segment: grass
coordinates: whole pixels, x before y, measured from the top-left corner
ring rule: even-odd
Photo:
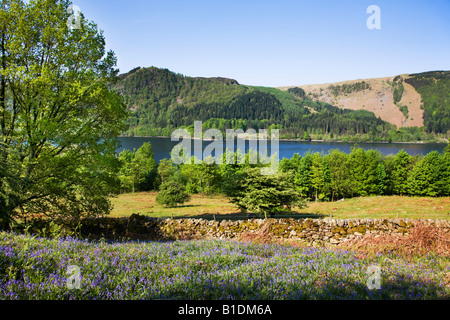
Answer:
[[[340,202],[310,202],[307,208],[294,210],[293,214],[303,217],[323,218],[332,215],[333,218],[341,219],[358,218],[398,218],[421,219],[439,219],[450,220],[450,197],[437,198],[421,197],[380,196],[346,199]],[[114,207],[111,217],[128,217],[134,213],[138,213],[149,216],[162,218],[177,217],[190,217],[211,219],[215,218],[236,218],[245,217],[234,204],[230,203],[226,197],[219,195],[210,196],[200,195],[194,195],[189,203],[177,208],[166,208],[156,203],[156,193],[137,193],[133,194],[123,194],[111,200]]]
[[[117,242],[91,241],[59,236],[53,239],[11,232],[0,232],[0,300],[121,300],[154,299],[216,300],[223,299],[254,300],[334,300],[365,299],[398,300],[450,299],[450,240],[447,235],[425,226],[414,231],[407,237],[368,237],[363,241],[333,248],[313,248],[300,243],[260,243],[256,241],[208,240],[161,242],[131,241]],[[310,203],[308,208],[295,211],[298,216],[326,217],[331,211],[335,218],[427,218],[436,219],[448,219],[450,198],[367,197],[350,199],[333,203]],[[195,195],[187,205],[172,209],[165,208],[155,203],[156,193],[122,194],[112,200],[115,207],[112,217],[128,217],[134,212],[156,217],[187,217],[210,218],[214,215],[235,218],[243,215],[224,196]],[[368,280],[374,276],[368,270],[374,266],[380,267],[380,289],[368,288]],[[75,274],[68,272],[71,266],[78,266],[80,288],[69,288]]]
[[[178,217],[187,217],[202,216],[206,217],[214,215],[235,215],[240,212],[235,205],[229,202],[227,198],[223,196],[192,195],[191,200],[183,205],[176,208],[167,208],[157,203],[156,200],[157,192],[149,192],[147,193],[123,194],[115,198],[111,199],[114,208],[110,215],[112,217],[128,217],[134,213],[138,213],[149,216],[161,218]]]
[[[350,251],[268,244],[260,244],[213,240],[191,241],[178,241],[167,243],[150,242],[144,243],[131,242],[123,243],[88,242],[70,238],[60,239],[48,239],[0,232],[0,300],[64,300],[69,299],[92,300],[179,299],[198,300],[239,299],[274,300],[315,299],[326,300],[353,299],[363,300],[368,299],[414,300],[419,299],[450,299],[450,262],[449,258],[427,255],[418,259],[406,260],[395,254],[378,254],[369,258]],[[367,284],[369,279],[368,270],[373,264],[381,268],[379,289],[370,290]],[[75,275],[67,272],[72,264],[79,268],[79,289],[72,289],[66,284],[76,284]]]
[[[362,197],[347,199],[341,202],[309,203],[309,207],[298,212],[312,212],[317,214],[329,216],[331,213],[333,217],[342,219],[359,218],[398,218],[421,219],[437,219],[450,220],[450,197],[435,198],[427,197],[413,197],[391,196],[375,196],[371,197]]]

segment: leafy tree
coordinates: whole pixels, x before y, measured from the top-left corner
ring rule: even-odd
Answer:
[[[301,196],[307,198],[311,198],[313,188],[311,180],[312,154],[308,152],[301,158],[299,166],[297,175],[295,179],[295,189],[299,192]]]
[[[294,154],[292,158],[291,159],[285,158],[282,159],[279,164],[279,170],[282,172],[287,173],[288,178],[290,183],[295,186],[295,178],[298,174],[298,170],[300,165],[301,157],[299,154]]]
[[[288,182],[287,177],[285,173],[279,173],[275,175],[261,175],[260,169],[248,167],[244,169],[243,178],[239,188],[231,200],[234,203],[244,212],[250,212],[258,214],[262,214],[267,218],[268,213],[272,217],[276,214],[290,209],[295,206],[302,207],[305,205],[303,200],[300,196]]]
[[[119,155],[120,167],[119,176],[121,191],[128,192],[135,192],[139,183],[143,182],[143,178],[140,174],[140,170],[138,166],[138,163],[134,160],[135,156],[135,152],[128,150],[123,150]]]
[[[381,157],[380,153],[374,150],[370,150],[366,151],[361,148],[352,148],[352,149],[349,155],[349,159],[354,180],[354,184],[353,193],[363,196],[376,194],[380,194],[381,192],[378,187],[378,178],[382,178],[383,174],[380,170],[384,169],[378,167],[381,162]]]
[[[395,155],[393,160],[391,176],[392,190],[394,194],[402,195],[407,194],[408,188],[408,177],[412,169],[412,157],[406,152],[402,149]]]
[[[156,198],[156,202],[167,207],[172,208],[184,203],[190,201],[190,195],[186,191],[185,187],[181,184],[173,180],[169,180],[162,183],[160,187],[160,190]]]
[[[293,94],[298,97],[304,99],[306,95],[305,91],[301,88],[297,87],[293,88],[290,88],[287,90],[288,92]]]
[[[175,173],[177,172],[177,168],[174,164],[172,160],[168,159],[162,159],[159,164],[158,166],[157,173],[157,184],[158,186],[167,181],[171,179],[175,179]]]
[[[325,189],[327,182],[328,184],[329,176],[328,178],[329,173],[326,162],[324,164],[324,159],[321,154],[317,153],[312,155],[311,170],[311,185],[314,191],[315,201],[319,199],[323,199],[325,195]],[[320,198],[319,196],[320,193]]]
[[[379,151],[375,150],[367,150],[366,153],[367,165],[365,173],[365,191],[370,195],[378,195],[382,194],[386,187],[386,174],[384,165],[382,165],[382,155]]]
[[[220,191],[229,197],[233,197],[237,195],[240,191],[241,187],[241,183],[244,175],[243,172],[247,165],[245,164],[240,164],[242,157],[245,161],[246,156],[242,156],[240,153],[236,152],[232,153],[228,151],[223,154],[223,162],[219,166],[219,173],[221,182],[220,185]],[[227,156],[232,157],[233,163],[229,164],[227,162]]]
[[[361,148],[352,148],[348,158],[350,166],[353,179],[352,188],[352,195],[355,194],[364,196],[368,194],[365,190],[366,182],[366,173],[365,175],[366,167],[366,158],[365,151]]]
[[[377,194],[381,195],[384,194],[388,186],[388,177],[385,166],[382,162],[377,165],[376,172],[376,182],[377,180],[376,186],[377,190]]]
[[[422,158],[414,167],[408,179],[408,190],[411,195],[424,196],[430,196],[432,197],[445,195],[446,186],[444,185],[445,181],[445,175],[446,169],[443,157],[436,151],[432,151]]]
[[[153,157],[153,153],[151,149],[151,143],[146,142],[136,151],[124,150],[118,155],[122,165],[119,174],[122,189],[126,191],[132,191],[133,193],[137,191],[149,191],[155,188],[157,169],[158,169],[157,164]]]
[[[401,81],[394,81],[392,85],[394,90],[393,93],[393,97],[395,105],[396,104],[401,101],[404,91],[404,87],[402,79]]]
[[[337,150],[332,150],[329,154],[325,156],[327,158],[327,162],[329,166],[330,176],[331,200],[332,202],[339,197],[348,197],[351,193],[350,179],[351,179],[349,167],[348,162],[348,156],[347,154],[336,149]]]
[[[307,131],[304,131],[303,138],[303,140],[311,141],[312,140],[310,136]]]
[[[396,157],[392,154],[388,154],[390,155],[384,156],[382,164],[383,164],[386,175],[386,187],[383,193],[385,195],[394,195],[393,191],[392,176],[394,157]]]
[[[119,72],[114,68],[116,59],[112,51],[106,53],[104,36],[95,23],[88,21],[81,15],[78,28],[70,29],[66,23],[70,15],[69,8],[70,2],[66,0],[3,0],[0,5],[0,143],[3,171],[0,177],[1,198],[0,215],[7,225],[20,215],[44,214],[50,217],[69,215],[75,217],[106,214],[112,209],[108,197],[117,191],[116,173],[119,166],[115,151],[117,147],[117,137],[125,128],[126,108],[120,95],[111,89]]]
[[[193,194],[201,193],[206,194],[212,194],[218,192],[220,189],[220,174],[219,167],[214,163],[209,164],[205,161],[202,161],[201,164],[194,164],[194,155],[191,158],[191,163],[181,164],[181,173],[184,177],[187,182],[186,187],[187,192]]]
[[[149,191],[155,189],[155,182],[157,174],[158,165],[154,159],[153,152],[151,148],[151,144],[149,142],[145,142],[136,152],[133,160],[136,164],[139,170],[140,179],[139,188],[140,191]]]

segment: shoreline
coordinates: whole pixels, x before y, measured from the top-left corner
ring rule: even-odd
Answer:
[[[450,142],[425,142],[421,141],[411,142],[397,142],[391,141],[393,142],[385,141],[363,141],[365,142],[357,141],[340,141],[342,140],[337,141],[331,140],[333,141],[321,140],[312,140],[292,139],[288,139],[279,139],[279,141],[288,142],[303,142],[307,143],[311,142],[322,143],[337,143],[360,144],[419,144],[423,145],[430,144],[447,144]],[[152,138],[167,139],[171,139],[171,137],[163,136],[118,136],[118,138]],[[212,142],[218,140],[212,139],[202,139],[191,137],[192,140],[201,140],[207,142]],[[258,140],[256,139],[244,139],[247,140]]]

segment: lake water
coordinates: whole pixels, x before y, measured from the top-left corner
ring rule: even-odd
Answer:
[[[320,152],[326,154],[329,150],[338,149],[348,154],[355,143],[333,142],[311,142],[289,141],[279,141],[279,147],[280,159],[285,158],[290,158],[296,153],[303,155],[309,151],[314,152]],[[170,154],[172,150],[179,142],[173,141],[169,138],[120,137],[119,139],[121,146],[117,151],[118,153],[125,149],[131,150],[140,148],[146,142],[151,142],[155,160],[159,161],[165,158],[170,158]],[[367,150],[372,149],[378,149],[383,155],[396,154],[402,149],[411,155],[424,155],[432,151],[443,152],[447,144],[426,144],[394,143],[390,144],[386,143],[359,143],[360,147]],[[212,143],[209,141],[202,141],[203,146],[202,150]],[[270,153],[270,139],[267,144]],[[246,147],[247,152],[249,145],[247,140]],[[194,149],[192,146],[192,153],[194,153]],[[224,143],[224,151],[225,149],[225,141]]]

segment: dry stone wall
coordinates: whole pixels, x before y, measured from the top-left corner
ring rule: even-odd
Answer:
[[[141,234],[147,232],[151,233],[155,238],[176,240],[195,239],[234,239],[239,240],[244,234],[259,233],[265,225],[265,229],[274,239],[288,239],[308,242],[313,245],[337,244],[369,234],[375,235],[375,237],[388,234],[398,234],[407,235],[409,229],[419,222],[430,224],[442,229],[446,232],[450,232],[450,221],[444,220],[421,220],[399,219],[349,219],[345,220],[328,218],[322,219],[254,219],[234,221],[228,220],[219,221],[199,219],[154,219],[133,214],[128,224],[128,230],[139,230]]]

